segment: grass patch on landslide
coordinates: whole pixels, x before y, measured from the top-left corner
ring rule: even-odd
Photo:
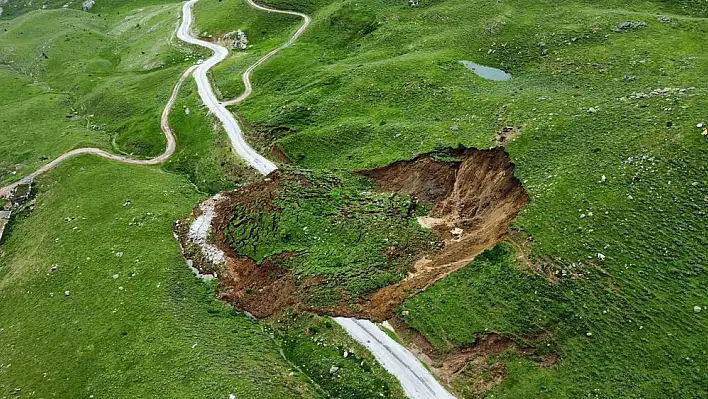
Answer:
[[[226,397],[233,392],[238,398],[257,397],[320,397],[308,381],[281,356],[279,346],[263,329],[262,324],[236,313],[214,298],[214,286],[200,282],[187,269],[171,230],[173,221],[187,212],[201,196],[185,178],[153,168],[122,165],[86,156],[68,162],[39,180],[37,202],[33,210],[15,221],[10,235],[4,240],[0,262],[0,338],[4,348],[0,353],[0,395],[11,396],[17,387],[23,395],[34,392],[37,397],[166,397]]]
[[[432,232],[422,229],[415,217],[424,214],[424,208],[419,208],[417,202],[408,195],[374,192],[372,182],[365,178],[346,173],[286,170],[278,176],[279,187],[266,195],[272,199],[271,209],[258,202],[237,205],[233,210],[233,216],[224,232],[226,240],[239,255],[246,256],[260,263],[266,259],[291,254],[296,256],[286,256],[278,262],[299,279],[314,277],[325,279],[316,300],[319,305],[330,305],[341,297],[339,290],[343,289],[346,298],[356,299],[379,288],[398,282],[404,277],[413,261],[439,244],[439,240]]]
[[[357,343],[336,323],[331,318],[306,314],[300,314],[287,311],[271,324],[272,332],[281,344],[286,357],[331,397],[345,399],[406,398],[397,380],[380,366],[371,353]]]
[[[459,0],[423,1],[417,10],[400,1],[271,1],[271,5],[311,11],[314,23],[300,41],[263,66],[254,77],[255,94],[237,109],[256,131],[275,132],[273,139],[298,167],[360,169],[388,164],[439,148],[465,146],[485,148],[495,145],[496,132],[507,126],[517,127],[518,137],[506,147],[531,200],[514,225],[534,239],[530,263],[548,261],[560,281],[549,285],[498,260],[458,272],[479,277],[477,284],[453,277],[458,287],[443,282],[417,303],[417,324],[441,349],[471,341],[486,328],[497,328],[512,336],[539,329],[550,332],[560,361],[550,369],[508,359],[505,379],[492,393],[504,397],[696,397],[705,393],[706,367],[706,312],[692,309],[708,305],[706,223],[708,142],[695,125],[707,122],[708,90],[707,5],[702,1],[499,2]],[[514,78],[505,82],[485,81],[464,68],[460,59],[507,70]],[[460,304],[470,291],[475,297],[492,299],[500,306],[466,305],[469,314],[462,317],[454,306],[440,306],[441,298]],[[619,28],[626,21],[646,22],[646,26]],[[441,310],[452,323],[446,327],[433,308]],[[218,82],[240,77],[215,74]]]

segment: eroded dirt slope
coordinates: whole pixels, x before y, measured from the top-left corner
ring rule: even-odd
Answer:
[[[445,239],[445,247],[439,252],[426,256],[415,263],[408,278],[401,283],[384,288],[372,295],[368,310],[371,317],[378,320],[388,319],[392,316],[391,311],[413,292],[422,290],[468,263],[485,249],[490,248],[506,235],[512,221],[528,202],[528,195],[514,174],[514,167],[505,151],[501,147],[489,150],[463,149],[451,151],[451,155],[461,160],[457,162],[436,161],[429,155],[420,156],[412,161],[395,163],[385,168],[360,172],[376,180],[379,190],[405,192],[424,200],[436,202],[428,217],[420,218],[421,223],[432,229]]]
[[[488,150],[465,149],[451,150],[447,154],[423,155],[413,160],[398,162],[383,168],[357,172],[374,180],[378,191],[408,194],[433,206],[427,216],[418,219],[421,224],[433,230],[444,242],[442,248],[424,253],[411,267],[406,278],[400,282],[375,291],[364,299],[350,300],[343,299],[335,305],[319,307],[302,301],[311,288],[321,283],[316,276],[299,280],[283,267],[281,261],[296,255],[284,253],[261,263],[237,253],[228,244],[225,233],[235,209],[250,208],[264,210],[273,209],[273,200],[281,188],[278,173],[272,174],[266,181],[247,186],[229,193],[223,193],[215,208],[215,216],[212,222],[214,244],[226,254],[226,260],[219,275],[219,296],[239,309],[250,312],[258,317],[268,317],[287,307],[292,307],[339,316],[356,316],[379,320],[390,319],[393,310],[407,297],[425,288],[468,263],[478,254],[500,241],[507,233],[511,223],[518,213],[528,202],[527,194],[514,174],[514,166],[503,148]]]

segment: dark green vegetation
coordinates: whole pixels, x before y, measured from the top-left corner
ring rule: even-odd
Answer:
[[[330,305],[341,297],[340,290],[350,299],[358,298],[377,289],[400,281],[407,274],[410,264],[423,253],[436,248],[440,241],[431,231],[422,230],[415,217],[425,213],[410,196],[390,193],[374,193],[371,180],[346,173],[316,172],[302,172],[286,170],[276,177],[278,186],[267,193],[260,193],[259,197],[267,195],[272,202],[271,207],[258,200],[234,208],[234,215],[224,233],[228,243],[240,255],[247,256],[260,263],[265,259],[281,255],[283,266],[291,271],[298,279],[312,277],[323,278],[326,287],[314,294],[318,305]]]
[[[404,1],[270,1],[272,5],[312,11],[313,27],[294,48],[289,48],[254,74],[256,93],[237,110],[258,132],[271,131],[290,158],[299,166],[354,169],[377,166],[449,145],[489,147],[495,132],[506,126],[517,126],[520,136],[506,147],[532,200],[515,223],[535,240],[530,260],[550,259],[559,281],[550,283],[511,267],[505,257],[494,257],[474,264],[432,290],[407,304],[420,330],[442,349],[473,342],[476,335],[496,329],[514,338],[540,330],[547,333],[560,358],[552,369],[508,360],[505,381],[494,390],[495,397],[698,397],[705,394],[708,358],[706,311],[694,312],[694,307],[708,305],[706,236],[708,193],[708,143],[695,124],[707,121],[708,5],[700,1],[505,2],[457,0],[422,1],[419,9],[410,9]],[[506,82],[485,81],[465,69],[459,59],[508,70],[514,77]],[[440,303],[443,298],[453,304],[469,295],[488,304],[461,308]],[[218,83],[236,78],[216,75]]]
[[[93,394],[97,397],[227,397],[230,392],[239,397],[318,397],[317,391],[281,355],[277,345],[258,323],[232,311],[213,297],[214,287],[197,281],[185,266],[177,244],[172,238],[171,223],[190,209],[200,196],[184,178],[152,168],[122,165],[84,156],[69,162],[39,181],[38,201],[33,211],[15,220],[10,234],[2,245],[0,261],[0,365],[0,395],[9,396],[19,387],[21,396],[76,398]]]
[[[289,312],[285,312],[272,324],[275,337],[282,345],[285,356],[333,398],[367,399],[372,398],[405,398],[398,382],[390,375],[384,371],[369,352],[363,350],[342,328],[329,318]]]

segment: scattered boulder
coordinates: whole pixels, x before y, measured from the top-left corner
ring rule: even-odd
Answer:
[[[672,20],[668,17],[664,16],[658,16],[656,20],[662,23],[670,23],[671,21]]]
[[[339,369],[340,368],[334,365],[332,365],[329,371],[330,374],[335,374]]]
[[[95,5],[95,4],[94,0],[88,0],[84,2],[82,6],[83,11],[85,11],[87,12],[91,10]]]
[[[702,310],[703,309],[699,306],[694,306],[693,310],[694,310],[695,313],[700,313]]]
[[[414,7],[414,8],[419,6],[419,0],[409,0],[409,3],[410,7]]]
[[[647,26],[647,23],[642,21],[627,21],[620,23],[614,28],[613,29],[614,32],[620,32],[623,30],[632,30],[642,28]]]
[[[233,49],[242,50],[246,50],[248,47],[248,39],[246,33],[240,30],[236,30],[238,31],[233,31],[228,33],[224,35],[222,39],[226,41],[230,41],[230,44]]]

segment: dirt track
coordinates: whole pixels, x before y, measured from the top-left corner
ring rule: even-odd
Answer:
[[[165,136],[167,143],[165,151],[160,155],[154,158],[145,160],[135,159],[124,156],[113,154],[97,148],[81,148],[72,150],[63,154],[49,163],[41,167],[24,178],[34,178],[54,168],[61,163],[68,159],[81,154],[90,154],[124,163],[140,165],[156,165],[164,162],[172,156],[176,148],[176,141],[173,133],[169,125],[169,113],[170,113],[180,89],[186,79],[197,66],[191,66],[182,75],[173,89],[171,96],[162,112],[161,121],[161,129]],[[7,186],[0,188],[0,198],[7,196],[23,180],[20,180]]]

